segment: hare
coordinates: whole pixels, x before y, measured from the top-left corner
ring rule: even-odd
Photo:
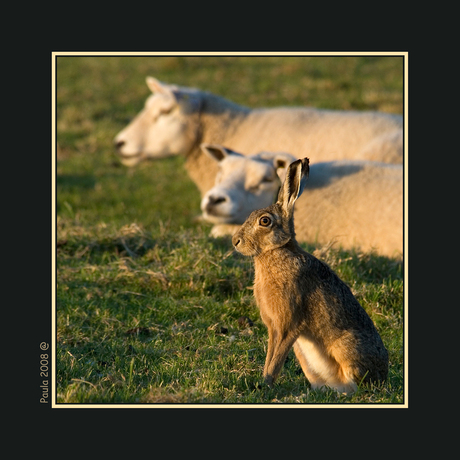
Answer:
[[[271,387],[283,366],[288,353],[292,347],[305,375],[313,389],[329,387],[343,393],[350,394],[357,390],[359,383],[377,382],[385,380],[388,373],[388,353],[371,319],[356,299],[349,288],[328,265],[302,249],[296,241],[293,216],[295,202],[302,193],[309,171],[309,159],[305,158],[290,164],[276,203],[268,207],[252,212],[232,240],[235,249],[243,255],[254,257],[255,273],[254,294],[262,319],[268,330],[268,347],[263,374],[266,383]]]

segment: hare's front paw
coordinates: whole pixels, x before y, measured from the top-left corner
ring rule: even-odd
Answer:
[[[274,379],[272,375],[264,375],[264,378],[265,384],[269,386],[269,387],[273,387],[274,383]]]
[[[210,235],[215,238],[227,236],[233,236],[240,227],[240,225],[234,224],[218,224],[213,226],[211,230]]]

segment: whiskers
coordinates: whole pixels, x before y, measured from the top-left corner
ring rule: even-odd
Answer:
[[[256,257],[262,254],[262,250],[257,242],[258,242],[258,238],[253,236],[252,234],[245,234],[244,239],[244,247],[244,252],[248,252],[246,254],[251,256]]]
[[[222,260],[224,260],[231,256],[232,254],[236,252],[235,248],[233,247],[225,253]]]

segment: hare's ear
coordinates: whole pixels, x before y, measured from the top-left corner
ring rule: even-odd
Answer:
[[[214,144],[202,143],[200,146],[201,150],[211,158],[219,163],[221,161],[229,155],[237,155],[235,156],[242,155],[229,149],[221,145]]]
[[[305,158],[291,163],[287,171],[285,180],[279,192],[278,198],[278,202],[289,217],[293,212],[295,202],[301,195],[305,186],[309,171],[309,158]]]

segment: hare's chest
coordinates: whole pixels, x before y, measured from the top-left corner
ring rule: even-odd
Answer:
[[[296,288],[283,274],[274,275],[273,272],[256,271],[254,286],[254,294],[256,302],[261,312],[262,317],[272,317],[281,315],[288,316],[292,311],[294,302],[292,297],[296,297]]]

